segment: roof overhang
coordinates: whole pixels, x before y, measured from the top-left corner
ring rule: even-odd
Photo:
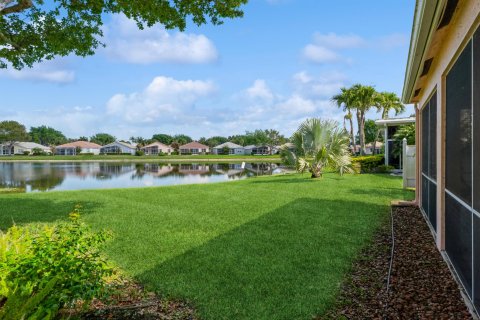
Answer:
[[[415,123],[416,120],[415,117],[411,117],[407,118],[396,118],[384,119],[376,120],[375,123],[376,124],[380,126],[394,126],[410,124]]]
[[[417,82],[421,75],[422,67],[422,63],[425,61],[429,46],[443,14],[447,0],[417,0],[415,10],[412,32],[405,76],[402,98],[402,103],[412,103],[414,99],[415,87]]]

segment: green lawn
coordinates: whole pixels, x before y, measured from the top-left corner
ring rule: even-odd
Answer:
[[[263,162],[268,161],[280,161],[280,155],[201,155],[176,155],[154,156],[144,156],[122,155],[89,155],[67,156],[60,156],[56,155],[50,156],[22,156],[18,155],[16,156],[8,156],[0,157],[0,161],[43,161],[47,160],[54,161],[76,161],[95,160],[102,161],[109,160],[140,161],[164,162],[169,161],[176,161],[180,162],[184,161],[188,162],[215,161],[259,161]]]
[[[121,267],[151,289],[166,297],[185,299],[193,304],[203,319],[308,319],[323,312],[333,305],[338,289],[358,250],[368,242],[377,226],[388,217],[390,199],[412,199],[413,193],[401,190],[401,179],[385,175],[361,175],[340,177],[329,173],[321,180],[312,180],[306,175],[291,175],[255,178],[235,182],[152,188],[40,193],[36,194],[0,194],[0,228],[11,226],[13,220],[18,224],[37,222],[52,222],[65,217],[74,204],[81,203],[84,207],[84,219],[96,228],[109,228],[117,235],[107,248],[108,255]]]

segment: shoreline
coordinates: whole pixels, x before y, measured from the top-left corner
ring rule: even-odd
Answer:
[[[68,162],[83,162],[87,163],[98,162],[134,162],[139,163],[143,162],[148,163],[186,163],[209,162],[221,163],[222,162],[281,162],[281,158],[260,158],[262,159],[254,158],[216,158],[212,159],[206,158],[197,158],[175,159],[170,158],[166,159],[157,158],[155,159],[150,159],[142,158],[136,159],[134,158],[122,159],[57,159],[2,159],[0,158],[0,163],[27,163],[31,162],[40,163]]]

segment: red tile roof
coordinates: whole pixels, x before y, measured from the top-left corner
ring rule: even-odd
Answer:
[[[194,141],[186,144],[179,147],[179,149],[209,149],[209,147],[198,142]]]
[[[58,148],[74,148],[78,147],[86,149],[100,149],[101,147],[101,146],[95,143],[90,142],[86,141],[77,141],[73,142],[57,146],[55,147]]]

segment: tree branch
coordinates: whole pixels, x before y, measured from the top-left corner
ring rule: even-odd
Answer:
[[[17,4],[7,7],[5,6],[12,2],[12,0],[5,0],[3,4],[4,6],[2,10],[2,5],[0,5],[0,13],[1,15],[5,15],[13,13],[17,13],[22,11],[33,6],[33,4],[31,0],[18,0]]]
[[[20,46],[13,41],[3,33],[0,30],[0,40],[2,40],[8,44],[10,44],[14,49],[19,50],[21,49],[21,46]]]

